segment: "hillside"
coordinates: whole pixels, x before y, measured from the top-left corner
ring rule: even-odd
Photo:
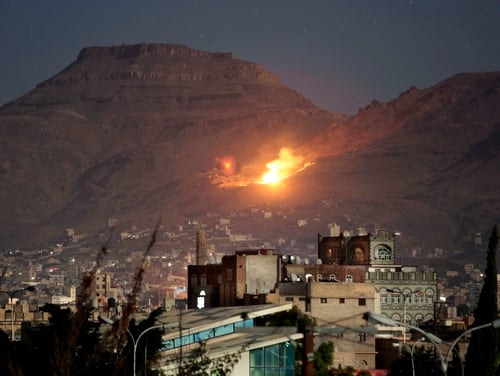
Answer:
[[[425,89],[411,88],[390,102],[380,103],[376,101],[353,116],[334,114],[318,108],[300,94],[281,84],[278,78],[257,64],[237,59],[230,53],[209,53],[171,44],[143,44],[134,46],[92,47],[83,49],[74,63],[25,95],[0,109],[1,149],[0,201],[3,211],[0,226],[0,248],[29,246],[49,243],[61,236],[65,228],[75,228],[82,232],[99,232],[109,218],[118,218],[121,227],[152,225],[160,215],[166,226],[205,216],[208,211],[224,216],[247,207],[284,207],[311,222],[298,235],[296,218],[282,216],[281,221],[251,223],[252,230],[259,238],[270,241],[281,236],[314,238],[317,232],[325,232],[329,223],[336,222],[349,229],[385,227],[402,233],[400,244],[406,248],[444,248],[451,256],[455,251],[471,252],[469,237],[476,232],[489,232],[494,222],[499,221],[500,163],[500,72],[460,74]],[[255,182],[266,169],[266,164],[282,154],[297,163],[283,186],[270,189]],[[225,170],[225,161],[231,161],[231,170]]]

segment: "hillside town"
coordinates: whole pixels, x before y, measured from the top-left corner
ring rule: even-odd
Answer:
[[[404,325],[412,325],[443,336],[451,336],[471,326],[484,275],[477,265],[465,264],[462,270],[449,270],[441,274],[428,265],[403,265],[398,257],[397,232],[381,229],[342,230],[338,224],[329,224],[327,234],[317,234],[317,244],[298,244],[291,239],[282,237],[264,242],[253,238],[252,233],[235,233],[234,228],[242,228],[240,214],[223,218],[208,213],[205,221],[193,220],[168,230],[162,227],[142,229],[134,228],[120,229],[117,219],[109,219],[107,225],[109,232],[101,235],[101,248],[90,243],[88,237],[74,229],[66,229],[67,238],[50,248],[26,250],[16,249],[3,250],[0,256],[2,275],[0,279],[0,327],[11,339],[21,340],[23,328],[47,323],[50,314],[41,308],[45,305],[56,305],[74,309],[82,276],[97,265],[93,307],[93,319],[104,317],[116,319],[131,293],[134,278],[139,267],[144,266],[145,276],[136,307],[138,314],[146,314],[160,308],[168,315],[185,310],[186,320],[190,312],[227,307],[252,307],[260,309],[266,305],[277,307],[275,312],[293,307],[317,319],[321,341],[331,340],[335,345],[335,366],[351,366],[358,370],[387,369],[395,356],[384,350],[384,341],[395,343],[413,341]],[[362,315],[367,312],[375,312],[403,325],[379,330],[377,336],[365,334],[362,330],[344,330],[367,327]],[[272,218],[273,212],[249,209],[248,215]],[[297,218],[297,228],[310,227],[307,220]],[[154,232],[155,242],[149,253],[144,254]],[[175,341],[166,339],[169,351],[175,349]],[[98,252],[104,252],[105,257],[98,262]]]

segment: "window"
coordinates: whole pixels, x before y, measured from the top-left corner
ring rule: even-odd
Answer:
[[[339,304],[345,304],[345,298],[339,298]]]
[[[222,274],[217,274],[216,280],[217,278],[217,284],[222,284]]]
[[[317,274],[317,281],[322,281],[322,274]]]
[[[361,342],[366,342],[366,334],[364,333],[359,333],[358,336],[358,341]]]
[[[229,267],[226,271],[227,281],[232,281],[232,269],[230,268]]]
[[[358,301],[358,305],[361,306],[366,306],[366,299],[364,298],[359,298]]]
[[[381,300],[381,305],[386,305],[387,303],[387,297],[386,295],[382,295],[380,298]]]
[[[329,277],[329,281],[332,282],[336,280],[336,278],[335,274],[331,274]]]
[[[324,304],[327,303],[327,298],[320,298],[320,303]]]
[[[205,274],[202,274],[200,278],[200,282],[201,286],[206,286],[207,284],[207,278]]]
[[[292,297],[286,297],[285,299],[286,301],[290,301],[293,302],[294,300],[294,298]]]
[[[192,286],[196,286],[197,284],[197,278],[196,274],[192,274],[194,275],[191,275],[191,284]]]
[[[250,376],[259,376],[263,375],[282,376],[294,375],[294,362],[295,354],[293,346],[288,342],[284,342],[278,344],[257,349],[250,351]]]
[[[353,282],[353,276],[349,274],[347,274],[345,278],[346,282],[351,283]]]
[[[391,252],[386,248],[382,246],[381,246],[377,249],[376,254],[376,258],[382,261],[390,261],[391,259]]]

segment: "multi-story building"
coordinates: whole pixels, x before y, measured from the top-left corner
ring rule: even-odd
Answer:
[[[275,286],[281,279],[281,264],[280,257],[274,249],[257,249],[253,250],[236,251],[234,255],[223,256],[221,264],[188,265],[188,308],[194,308],[262,304],[266,302],[266,294],[274,290]]]
[[[345,270],[351,270],[350,274],[339,274],[346,280],[364,282],[373,284],[380,297],[380,312],[396,321],[415,325],[425,321],[433,321],[435,314],[435,303],[440,299],[437,295],[437,280],[435,272],[428,272],[418,271],[416,267],[407,267],[396,263],[396,252],[395,243],[397,234],[381,230],[374,234],[370,233],[350,236],[346,233],[340,233],[335,236],[322,237],[318,234],[318,260],[321,260],[321,265],[308,268],[308,272],[314,275],[319,268],[324,268],[325,264],[332,265],[331,270],[338,270],[338,274]],[[359,276],[353,272],[355,267],[362,267],[364,276]]]
[[[370,333],[363,318],[363,314],[368,311],[379,311],[378,303],[373,285],[365,283],[325,281],[314,281],[311,277],[308,282],[300,281],[295,282],[289,281],[280,283],[273,294],[268,294],[268,301],[272,303],[291,303],[299,308],[303,312],[315,319],[316,325],[315,332],[319,334],[318,342],[330,341],[334,342],[334,366],[352,366],[358,369],[375,369],[375,337]]]

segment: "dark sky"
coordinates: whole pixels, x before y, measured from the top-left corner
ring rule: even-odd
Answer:
[[[76,59],[79,52],[83,47],[143,43],[179,43],[204,51],[230,51],[238,58],[259,63],[279,77],[283,83],[299,92],[321,107],[338,113],[354,113],[374,99],[385,101],[393,99],[411,86],[428,87],[456,73],[500,70],[500,0],[411,0],[343,0],[286,1],[218,0],[108,0],[0,0],[0,106],[24,94],[42,81],[56,74]]]

